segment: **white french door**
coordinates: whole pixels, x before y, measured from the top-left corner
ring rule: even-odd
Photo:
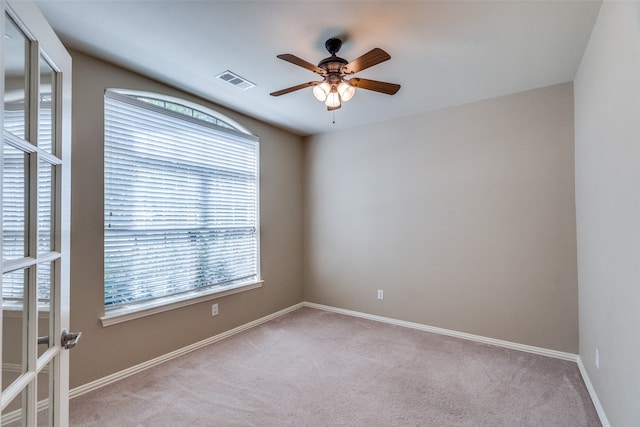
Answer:
[[[0,188],[2,236],[0,247],[2,257],[0,329],[0,361],[2,365],[0,380],[0,420],[2,426],[68,425],[68,348],[75,344],[76,336],[66,332],[69,325],[69,255],[70,181],[71,59],[33,2],[0,0],[3,12],[0,28],[1,75],[0,82],[0,125],[2,129],[1,174]]]

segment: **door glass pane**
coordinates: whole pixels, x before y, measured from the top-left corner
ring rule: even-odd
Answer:
[[[5,143],[3,147],[3,184],[2,203],[3,209],[2,232],[3,243],[2,252],[2,261],[25,257],[27,253],[26,223],[27,203],[28,156],[25,152]]]
[[[37,393],[38,408],[42,408],[37,411],[37,419],[36,426],[46,426],[53,425],[49,422],[50,413],[49,409],[51,401],[50,400],[50,392],[53,384],[52,383],[54,377],[53,372],[53,362],[51,362],[38,374]]]
[[[27,387],[22,392],[16,396],[2,412],[1,421],[1,425],[4,427],[18,427],[23,425],[22,420],[23,416],[22,412],[25,405],[27,393]]]
[[[39,107],[38,134],[38,146],[49,153],[54,153],[53,148],[53,139],[55,119],[55,106],[53,101],[55,98],[55,73],[44,57],[40,56],[39,66],[40,70]]]
[[[22,32],[9,16],[5,14],[5,32],[3,44],[3,49],[5,76],[5,82],[4,99],[5,103],[4,128],[15,135],[23,139],[27,136],[28,110],[28,55],[29,42]]]
[[[26,313],[23,309],[26,283],[26,270],[20,270],[4,274],[2,280],[2,313],[3,317],[2,321],[2,390],[4,390],[26,370],[26,356],[25,352],[26,342],[25,336],[27,331]]]
[[[40,159],[38,166],[38,253],[45,253],[53,250],[53,211],[54,166],[44,160]]]
[[[38,357],[42,355],[51,345],[50,310],[51,305],[50,300],[53,293],[52,288],[53,280],[52,275],[53,273],[52,262],[38,264],[37,282],[38,330]]]

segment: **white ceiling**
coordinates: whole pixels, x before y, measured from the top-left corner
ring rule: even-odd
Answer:
[[[321,133],[433,110],[573,80],[601,4],[601,0],[466,1],[178,1],[37,0],[39,7],[65,44],[241,112],[303,135]],[[291,53],[315,64],[330,54],[324,49],[324,40],[336,36],[347,39],[338,55],[349,61],[378,46],[391,54],[391,60],[357,73],[357,77],[398,83],[403,86],[395,97],[360,89],[335,115],[335,123],[323,104],[315,100],[309,88],[278,97],[269,96],[270,92],[317,79],[314,73],[276,58],[278,54]],[[254,88],[242,91],[214,77],[228,69],[258,85]]]

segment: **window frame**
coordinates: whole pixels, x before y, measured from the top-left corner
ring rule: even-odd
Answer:
[[[264,283],[261,273],[260,216],[260,146],[258,136],[251,132],[245,127],[229,117],[203,105],[184,99],[153,92],[111,88],[105,90],[105,103],[108,91],[119,97],[135,98],[139,102],[146,102],[153,108],[162,109],[167,115],[197,123],[206,123],[205,127],[213,127],[220,131],[244,136],[255,141],[256,145],[256,213],[255,235],[257,264],[256,279],[245,283],[216,287],[205,287],[161,298],[130,303],[125,305],[107,310],[105,305],[104,288],[105,282],[103,281],[103,314],[100,318],[101,323],[104,327],[174,309],[262,287]],[[148,99],[166,102],[175,105],[181,106],[211,117],[223,123],[222,125],[177,112],[173,109],[164,107],[147,101]],[[103,224],[103,239],[105,229]]]

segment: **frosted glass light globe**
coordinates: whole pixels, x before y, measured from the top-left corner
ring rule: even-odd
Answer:
[[[322,102],[324,102],[327,98],[328,94],[329,94],[331,89],[329,84],[326,82],[321,83],[321,84],[314,86],[313,91],[315,98]]]
[[[342,101],[345,102],[349,101],[354,95],[355,93],[355,87],[352,86],[345,82],[341,82],[338,87],[337,90],[340,95]]]

